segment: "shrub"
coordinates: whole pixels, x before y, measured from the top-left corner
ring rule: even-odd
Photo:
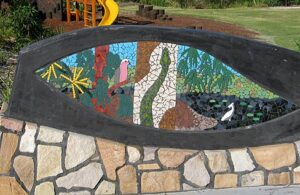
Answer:
[[[42,34],[43,30],[42,21],[39,16],[37,9],[30,4],[28,3],[27,5],[23,5],[19,6],[12,10],[13,28],[17,37],[17,39],[23,38],[25,37],[31,39],[37,39]]]
[[[12,21],[10,17],[9,18],[9,13],[5,12],[7,11],[0,10],[0,46],[1,48],[7,46],[7,42],[8,42],[15,36],[14,31],[11,25],[12,25]]]
[[[0,82],[1,94],[0,94],[2,98],[0,100],[2,100],[4,102],[9,102],[10,97],[11,93],[12,85],[13,83],[12,78],[8,77],[7,77],[4,79],[0,77]]]

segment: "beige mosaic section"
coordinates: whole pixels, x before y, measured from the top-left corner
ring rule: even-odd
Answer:
[[[0,195],[21,195],[30,194],[34,195],[75,194],[79,195],[92,194],[123,194],[162,193],[209,188],[227,188],[248,187],[268,185],[275,186],[282,186],[294,184],[300,184],[300,166],[297,160],[297,147],[300,142],[257,147],[221,150],[204,150],[206,151],[136,146],[131,146],[101,138],[95,138],[50,128],[44,128],[42,136],[38,137],[41,126],[27,123],[20,131],[6,129],[0,133],[1,137],[0,152],[0,168],[2,172],[0,176]],[[76,160],[76,155],[80,157]]]

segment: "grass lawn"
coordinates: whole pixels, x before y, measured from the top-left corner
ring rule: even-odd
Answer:
[[[167,7],[169,8],[165,8],[168,15],[186,15],[195,17],[206,18],[221,21],[232,23],[240,25],[257,32],[260,34],[262,39],[270,43],[276,44],[290,49],[297,50],[296,41],[300,42],[300,8],[292,8],[288,9],[284,8],[241,8],[219,9],[191,9],[171,8]],[[125,7],[121,7],[121,12],[125,13],[132,12],[137,10],[137,6],[127,6]]]

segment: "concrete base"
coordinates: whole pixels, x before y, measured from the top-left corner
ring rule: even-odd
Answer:
[[[167,193],[167,194],[168,195],[286,195],[284,194],[293,195],[299,195],[300,193],[300,186],[290,185],[292,186],[271,186],[251,187],[240,188],[230,189],[222,189],[216,190],[218,189],[201,190],[193,191],[189,191],[174,193]],[[166,194],[165,192],[160,194]]]

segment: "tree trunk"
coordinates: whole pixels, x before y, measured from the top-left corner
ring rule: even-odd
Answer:
[[[106,46],[100,46],[95,48],[95,62],[94,66],[95,74],[95,80],[93,84],[93,87],[95,87],[98,80],[100,78],[107,80],[107,78],[102,78],[103,76],[103,72],[104,68],[106,65],[106,58],[109,52],[109,45],[104,45]]]

